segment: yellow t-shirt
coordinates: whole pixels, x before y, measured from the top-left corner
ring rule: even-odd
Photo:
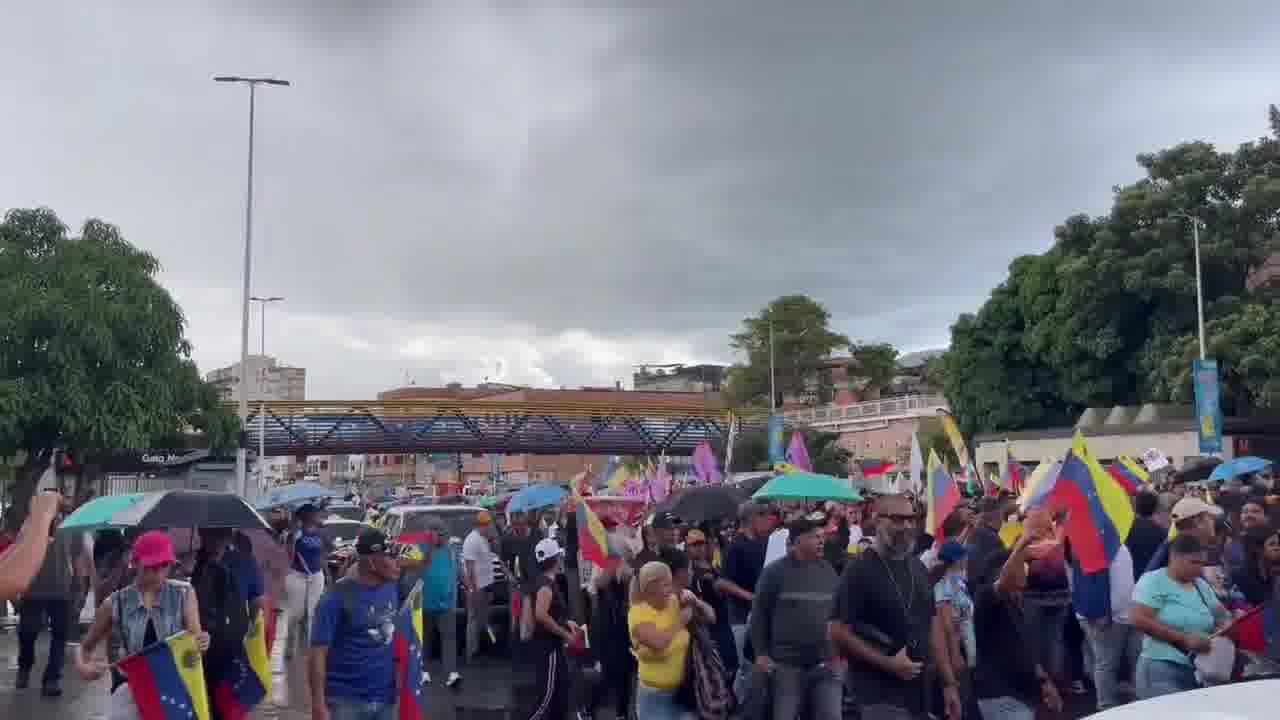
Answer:
[[[677,690],[684,678],[690,639],[688,629],[681,629],[663,653],[656,652],[632,638],[633,651],[638,661],[638,674],[640,682],[647,687],[659,690]],[[681,607],[678,599],[674,596],[669,599],[667,607],[661,611],[656,610],[646,603],[637,602],[632,605],[628,614],[628,628],[632,633],[637,625],[652,623],[659,631],[665,632],[679,623]]]

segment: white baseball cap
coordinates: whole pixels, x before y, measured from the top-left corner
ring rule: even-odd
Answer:
[[[1204,514],[1209,514],[1215,517],[1222,515],[1223,511],[1221,507],[1213,505],[1193,496],[1188,496],[1180,499],[1173,507],[1170,514],[1173,521],[1177,522]]]
[[[543,562],[549,559],[557,557],[563,554],[563,550],[558,542],[552,538],[545,538],[537,543],[534,550],[535,558],[539,563]]]

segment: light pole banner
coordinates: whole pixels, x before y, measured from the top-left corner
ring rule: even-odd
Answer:
[[[777,413],[770,415],[768,422],[768,436],[769,462],[771,467],[786,461],[784,452],[783,443],[784,419],[782,415]]]
[[[1223,418],[1221,408],[1218,366],[1215,360],[1206,359],[1193,361],[1193,373],[1199,446],[1201,454],[1210,454],[1222,452],[1222,432]]]

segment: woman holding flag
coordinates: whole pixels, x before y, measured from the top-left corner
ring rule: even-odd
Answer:
[[[94,681],[102,677],[111,666],[94,658],[94,652],[104,639],[111,637],[119,644],[126,658],[184,631],[190,633],[201,653],[209,649],[210,637],[201,627],[198,603],[192,585],[168,577],[177,560],[171,538],[164,531],[149,531],[137,537],[129,560],[136,573],[134,582],[110,595],[99,606],[93,622],[77,651],[75,659],[77,669],[86,681]],[[141,715],[124,676],[113,673],[109,720],[139,720]]]

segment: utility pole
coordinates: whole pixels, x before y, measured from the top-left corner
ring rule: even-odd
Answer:
[[[245,217],[241,333],[241,359],[238,410],[241,425],[237,453],[236,476],[238,493],[243,497],[247,494],[247,450],[245,446],[245,426],[248,416],[247,385],[245,375],[247,371],[252,253],[252,222],[254,175],[254,148],[256,89],[258,85],[289,86],[289,81],[280,79],[263,77],[215,76],[215,82],[247,85],[249,90],[247,179]]]

